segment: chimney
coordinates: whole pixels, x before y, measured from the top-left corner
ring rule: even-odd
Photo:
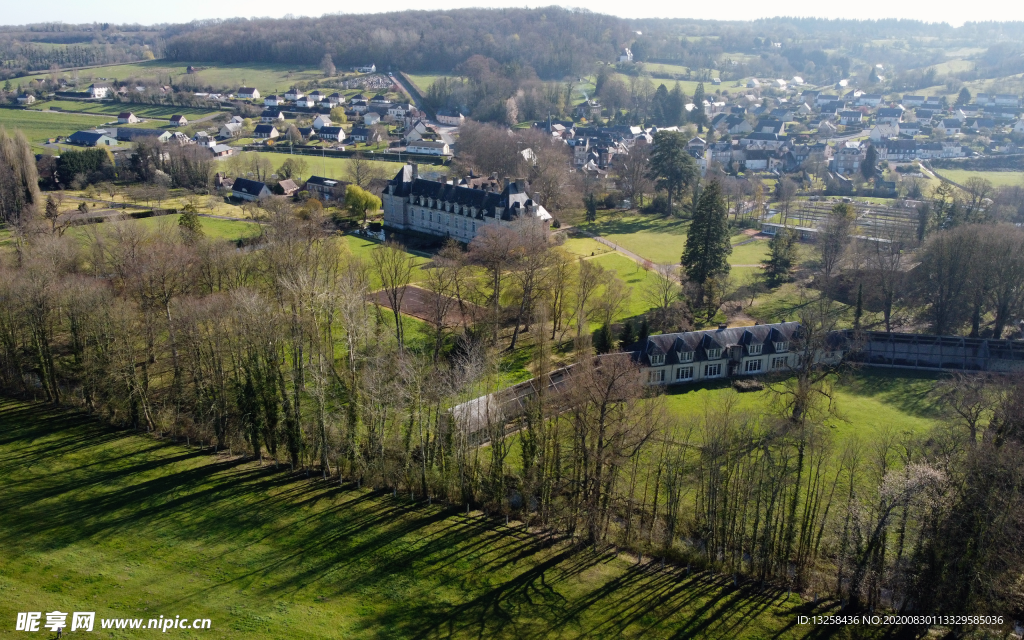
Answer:
[[[718,325],[718,331],[720,331],[724,330],[728,328],[728,324],[722,323]]]
[[[411,163],[412,171],[412,180],[414,181],[418,179],[418,164],[416,163]]]
[[[503,179],[502,185],[503,189],[508,187],[511,181],[509,177],[505,176]]]
[[[525,179],[516,179],[515,182],[517,189],[519,193],[526,193]]]

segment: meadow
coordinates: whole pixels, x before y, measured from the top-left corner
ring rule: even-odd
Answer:
[[[26,138],[36,146],[53,137],[69,135],[79,130],[90,129],[108,122],[111,118],[85,115],[44,112],[18,109],[0,109],[0,125],[8,130],[19,129],[24,132]]]
[[[121,102],[102,102],[70,100],[50,100],[35,103],[28,109],[42,111],[53,109],[62,111],[90,113],[116,117],[120,112],[129,111],[141,118],[168,120],[174,115],[184,115],[189,121],[196,120],[211,114],[217,114],[218,110],[196,109],[188,107]]]
[[[963,184],[970,178],[980,178],[988,180],[996,187],[1003,186],[1024,186],[1024,172],[1016,171],[976,171],[953,169],[939,169],[938,171],[943,177],[956,183]]]
[[[136,78],[174,84],[178,84],[190,64],[197,68],[196,85],[235,91],[239,86],[255,86],[263,95],[284,92],[297,82],[323,78],[323,73],[317,69],[301,69],[292,65],[255,63],[209,66],[200,62],[168,62],[161,59],[145,62],[83,69],[79,71],[79,86],[83,89],[95,81],[109,82]],[[31,78],[42,80],[50,75],[43,73]],[[71,77],[65,72],[62,76]]]
[[[563,542],[467,510],[319,480],[278,466],[109,427],[76,412],[5,400],[0,402],[0,535],[4,551],[0,556],[0,619],[13,620],[20,611],[95,611],[97,619],[116,617],[148,619],[163,615],[210,619],[216,638],[335,638],[636,638],[787,639],[829,637],[829,628],[797,624],[797,615],[835,611],[827,604],[817,608],[784,590],[732,584],[731,578],[638,562],[635,557],[572,547]],[[210,638],[211,632],[178,630],[176,638]],[[159,632],[140,630],[129,637],[159,637]]]
[[[203,233],[207,238],[234,242],[259,235],[260,231],[259,225],[255,222],[240,220],[227,220],[200,216],[200,222]],[[177,232],[179,216],[174,214],[165,216],[156,216],[147,218],[123,220],[119,224],[131,225],[146,229],[165,237]],[[68,236],[77,238],[85,242],[92,238],[94,234],[103,232],[105,223],[71,227],[66,232]]]

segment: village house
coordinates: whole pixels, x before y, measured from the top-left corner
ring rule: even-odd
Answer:
[[[619,56],[619,62],[629,63],[633,61],[633,54],[629,48],[623,48]]]
[[[350,102],[349,107],[352,112],[356,114],[361,114],[367,112],[369,108],[369,106],[366,100],[360,100],[354,99]]]
[[[256,139],[273,139],[279,137],[280,134],[276,127],[271,124],[260,124],[255,127],[252,137]]]
[[[465,120],[465,116],[457,110],[452,110],[442,109],[437,112],[437,120],[439,123],[451,126],[460,126],[464,124]]]
[[[260,116],[260,120],[261,124],[272,124],[285,121],[284,112],[274,109],[265,109]]]
[[[376,72],[376,68],[375,64],[371,64],[366,66],[355,67],[354,70],[359,73],[368,74]]]
[[[346,135],[342,127],[336,126],[323,126],[316,130],[316,134],[319,139],[326,141],[328,140],[338,142],[345,140]]]
[[[898,137],[900,132],[900,126],[892,124],[878,124],[873,127],[869,133],[869,139],[875,142]]]
[[[257,201],[270,196],[271,192],[265,183],[248,179],[236,178],[232,187],[232,196],[246,201]]]
[[[185,116],[181,115],[172,115],[170,119],[170,124],[176,127],[187,126],[188,122]]]
[[[409,164],[404,166],[388,184],[381,196],[384,214],[384,225],[394,229],[418,232],[441,237],[452,237],[468,243],[487,225],[508,225],[521,218],[533,218],[547,225],[553,217],[529,195],[529,187],[524,180],[503,180],[467,177],[458,182],[434,181],[419,178],[417,165]]]
[[[876,122],[880,124],[899,124],[902,120],[904,110],[898,106],[893,108],[879,108],[876,113]]]
[[[337,92],[327,95],[326,102],[329,107],[335,107],[339,105],[344,104],[345,100],[344,96]]]
[[[958,135],[961,133],[962,122],[956,118],[946,118],[941,121],[940,128],[947,136]]]
[[[329,116],[324,114],[320,114],[313,120],[312,125],[313,129],[320,131],[319,130],[324,127],[330,126],[333,124]]]
[[[348,138],[354,142],[361,142],[371,144],[381,142],[383,138],[376,130],[363,127],[353,127],[349,134]]]
[[[277,107],[281,105],[283,101],[281,97],[276,95],[264,97],[264,106],[271,107]]]
[[[294,87],[293,87],[287,91],[284,96],[285,100],[293,102],[305,97],[305,94]]]
[[[122,112],[118,114],[117,120],[118,124],[134,124],[140,122],[139,118],[132,112]]]
[[[299,188],[292,179],[286,179],[279,182],[275,190],[279,195],[292,196],[296,194],[299,190]]]
[[[817,126],[819,136],[827,137],[831,137],[836,135],[838,131],[838,128],[830,122],[826,120],[822,120]]]
[[[246,100],[258,100],[260,97],[260,93],[256,88],[250,87],[240,87],[236,95],[239,99]]]
[[[848,175],[856,173],[860,170],[860,166],[865,158],[865,150],[861,148],[859,144],[854,142],[849,142],[837,151],[833,158],[833,170],[840,175]]]
[[[393,102],[383,94],[378,93],[369,100],[369,104],[372,106],[378,106],[385,107]]]
[[[320,176],[311,176],[306,182],[303,188],[312,196],[324,202],[328,202],[332,200],[340,200],[344,198],[345,189],[349,183],[333,179]]]
[[[318,90],[314,90],[307,95],[308,98],[314,102],[314,104],[321,102],[325,97],[323,93]]]
[[[861,111],[849,110],[839,112],[840,124],[848,126],[851,125],[858,125],[862,123],[863,119],[863,115]]]
[[[366,112],[363,117],[363,124],[366,126],[371,126],[379,123],[381,119],[379,114],[375,112]]]
[[[87,92],[90,98],[94,98],[99,99],[106,98],[111,89],[109,86],[100,84],[93,84],[88,87]]]
[[[130,128],[118,128],[116,132],[117,140],[127,142],[135,142],[144,140],[162,143],[169,141],[175,135],[182,135],[181,133],[173,134],[169,131],[160,129]]]
[[[223,124],[218,134],[220,138],[227,139],[237,137],[241,134],[243,127],[241,123],[233,122]]]
[[[314,99],[308,96],[304,96],[299,98],[295,102],[295,106],[299,108],[311,108],[317,105]]]
[[[450,155],[450,150],[448,144],[442,141],[429,141],[421,140],[409,144],[406,149],[408,153],[416,153],[428,155]]]
[[[915,107],[923,105],[925,101],[925,97],[920,95],[904,95],[903,97],[902,104],[907,107]]]
[[[27,94],[22,94],[17,97],[17,103],[25,105],[33,104],[36,100],[34,95],[25,93]]]
[[[214,156],[219,158],[222,157],[227,157],[233,155],[235,152],[235,148],[228,145],[220,144],[209,147]]]

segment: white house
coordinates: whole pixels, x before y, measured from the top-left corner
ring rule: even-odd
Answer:
[[[22,94],[17,97],[17,102],[20,104],[33,104],[36,100],[34,96],[30,94]]]
[[[264,97],[264,105],[270,107],[276,107],[280,105],[282,101],[281,97],[276,95]]]
[[[311,99],[314,103],[318,103],[324,99],[324,94],[318,90],[314,90],[314,91],[310,93],[307,97]]]
[[[284,112],[272,109],[266,109],[261,113],[260,122],[264,124],[271,124],[285,121]]]
[[[633,54],[629,48],[623,48],[623,49],[619,56],[619,62],[633,62]]]
[[[293,87],[286,92],[284,96],[286,100],[291,101],[296,101],[306,96],[305,94]]]
[[[871,130],[869,134],[869,139],[876,142],[898,137],[899,135],[900,128],[898,124],[876,124]]]
[[[131,112],[121,112],[118,116],[118,124],[132,124],[137,123],[141,120]]]
[[[256,88],[248,87],[240,87],[236,95],[239,99],[248,100],[258,100],[260,97],[260,93]]]
[[[366,112],[363,117],[364,125],[369,126],[376,124],[380,122],[380,115],[375,112]]]
[[[375,64],[371,64],[367,66],[355,67],[355,71],[359,73],[376,73],[376,68]]]
[[[237,178],[232,185],[232,196],[247,201],[254,201],[269,197],[272,193],[265,183],[241,178]]]
[[[110,86],[93,84],[87,90],[90,98],[106,98],[110,90]]]
[[[323,140],[327,140],[340,142],[345,140],[346,135],[342,127],[332,126],[329,125],[320,127],[317,131],[317,137]]]
[[[1024,119],[1020,119],[1013,125],[1013,133],[1024,134]]]
[[[317,104],[314,99],[308,96],[304,96],[295,101],[296,106],[299,107],[309,108],[313,107]]]
[[[329,116],[324,114],[320,114],[313,120],[312,125],[313,129],[318,131],[322,128],[326,126],[331,126],[332,122]]]
[[[409,144],[407,147],[407,153],[418,153],[428,155],[450,155],[450,150],[448,144],[442,141],[434,142],[421,140]]]
[[[173,115],[170,119],[170,124],[177,127],[186,126],[188,122],[185,116],[181,115]]]
[[[224,138],[231,138],[238,137],[242,131],[242,124],[240,123],[228,122],[222,126],[219,132],[219,137]]]

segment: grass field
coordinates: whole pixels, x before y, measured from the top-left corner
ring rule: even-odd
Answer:
[[[0,545],[0,619],[13,621],[21,611],[96,611],[96,631],[102,618],[177,616],[211,619],[212,631],[174,631],[179,638],[511,638],[518,639],[647,638],[780,639],[828,637],[819,626],[797,624],[797,617],[816,610],[783,590],[732,588],[731,579],[644,564],[624,556],[573,549],[465,511],[324,483],[287,470],[111,429],[78,414],[4,400],[0,406]],[[104,637],[162,638],[160,632],[141,630]]]
[[[109,121],[109,117],[99,117],[84,115],[41,112],[25,110],[9,109],[0,109],[0,125],[10,131],[14,129],[20,129],[31,142],[37,144],[43,142],[52,137],[69,135],[79,130],[89,129]]]
[[[439,78],[450,77],[442,74],[440,75],[430,75],[426,74],[420,75],[406,74],[407,76],[420,91],[425,94],[433,83]]]
[[[227,220],[205,217],[200,217],[200,222],[205,236],[212,239],[219,239],[233,242],[260,234],[259,225],[253,222],[238,220]],[[122,224],[136,225],[157,232],[162,236],[177,233],[178,215],[169,215],[123,221]],[[101,231],[105,222],[98,225],[86,225],[71,227],[67,232],[68,236],[87,239],[94,233]]]
[[[1014,171],[978,171],[939,169],[938,171],[943,177],[963,185],[967,179],[974,177],[981,178],[988,180],[995,186],[1024,186],[1024,172]]]
[[[678,264],[684,247],[688,223],[678,220],[659,216],[600,211],[596,222],[580,225],[581,229],[600,235],[634,253],[659,264]]]
[[[867,443],[885,431],[923,433],[937,425],[940,413],[934,392],[936,378],[932,375],[882,370],[860,370],[845,375],[836,386],[836,404],[840,418],[829,427],[836,439],[857,438]],[[670,411],[682,420],[702,413],[706,403],[720,404],[731,398],[738,403],[737,408],[759,415],[772,403],[770,392],[738,393],[728,381],[702,386],[681,386],[670,391],[667,400]]]
[[[290,157],[303,159],[307,164],[308,170],[304,178],[314,175],[322,176],[334,179],[348,180],[348,167],[352,161],[347,158],[327,157],[319,157],[310,155],[298,156],[290,156],[286,149],[279,153],[273,152],[265,154],[271,159],[275,171]],[[377,168],[384,178],[390,180],[397,174],[402,167],[401,163],[385,161],[371,161],[373,166]],[[420,176],[425,173],[436,172],[440,175],[447,175],[447,168],[439,165],[421,165]]]
[[[210,65],[198,62],[168,62],[160,60],[79,70],[79,86],[83,89],[93,82],[105,78],[110,81],[134,78],[154,80],[166,84],[169,76],[174,84],[184,75],[189,64],[198,68],[196,81],[201,86],[209,85],[215,88],[234,90],[241,86],[255,86],[263,95],[285,91],[297,82],[323,78],[323,74],[317,69],[306,69],[290,65],[256,64]],[[43,79],[50,74],[40,74],[34,79]],[[65,77],[71,76],[64,72]]]
[[[147,118],[167,120],[174,115],[183,115],[190,121],[198,119],[213,113],[217,110],[195,109],[187,107],[139,104],[116,102],[91,102],[71,100],[53,100],[42,102],[38,102],[31,107],[32,110],[46,110],[54,108],[64,111],[84,112],[116,117],[120,112],[129,111],[141,118]]]

